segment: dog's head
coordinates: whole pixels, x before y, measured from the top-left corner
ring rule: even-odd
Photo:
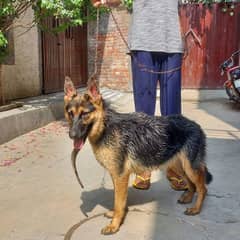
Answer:
[[[65,117],[69,123],[70,128],[69,129],[69,134],[70,138],[74,140],[74,148],[80,150],[84,144],[86,139],[91,133],[94,126],[98,122],[100,117],[103,113],[103,102],[97,86],[96,81],[92,80],[89,85],[87,90],[83,95],[78,94],[76,89],[73,83],[69,77],[65,78],[64,90],[65,94],[64,99],[64,109]]]

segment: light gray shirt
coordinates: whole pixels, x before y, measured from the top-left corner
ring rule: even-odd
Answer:
[[[179,17],[178,12],[178,0],[135,0],[133,4],[132,23],[130,29],[129,38],[130,50],[139,50],[156,52],[179,53],[183,52],[183,47],[180,29]]]

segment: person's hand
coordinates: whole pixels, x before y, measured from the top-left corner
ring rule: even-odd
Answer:
[[[120,6],[121,0],[91,0],[91,1],[93,5],[93,6],[98,8],[102,6],[109,7],[117,7],[119,4]]]
[[[104,6],[106,1],[98,0],[91,0],[92,3],[94,7],[98,8],[102,6]]]

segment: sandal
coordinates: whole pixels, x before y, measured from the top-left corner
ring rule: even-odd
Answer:
[[[188,189],[187,183],[184,180],[184,179],[172,170],[168,169],[167,174],[167,179],[169,180],[170,184],[170,185],[174,190],[179,191],[184,191]]]
[[[142,190],[147,190],[149,189],[151,184],[150,179],[150,177],[144,178],[142,176],[138,175],[136,175],[135,181],[134,181],[132,186],[137,189]]]

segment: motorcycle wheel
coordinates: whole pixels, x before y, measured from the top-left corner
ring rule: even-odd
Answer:
[[[230,100],[234,100],[233,90],[232,89],[225,86],[225,90]]]

